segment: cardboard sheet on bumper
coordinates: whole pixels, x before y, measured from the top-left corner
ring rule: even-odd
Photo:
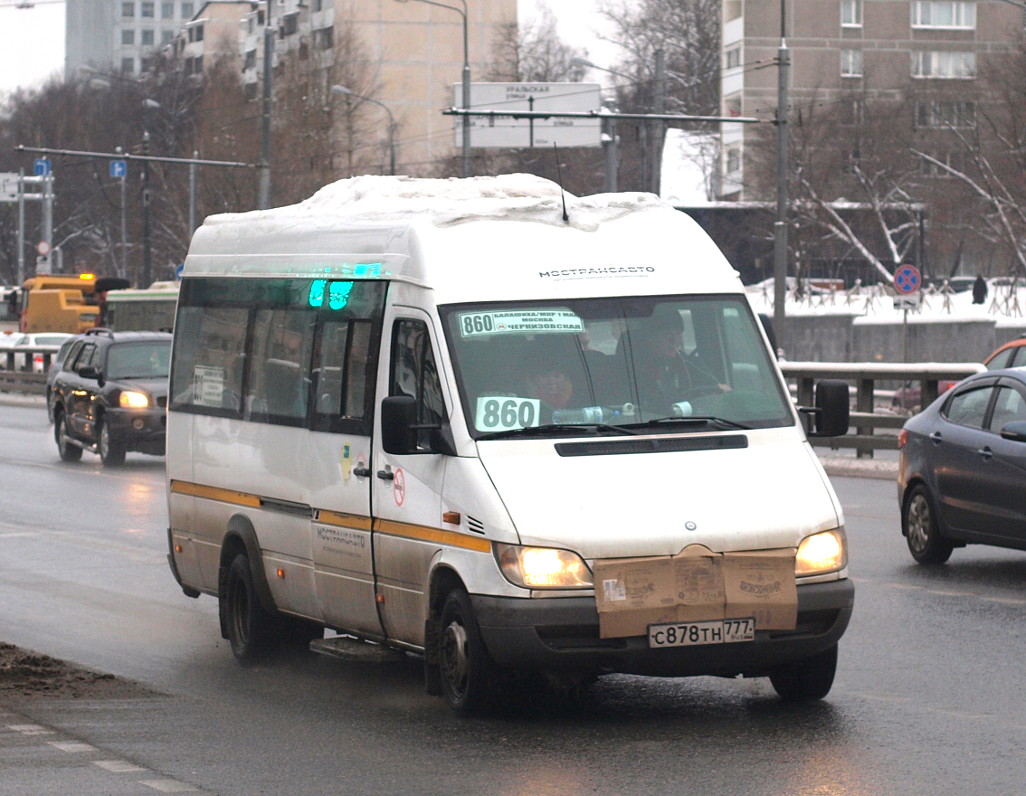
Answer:
[[[795,578],[795,550],[791,548],[753,552],[716,553],[701,545],[690,545],[675,556],[595,560],[594,572],[601,638],[645,635],[649,624],[755,617],[757,630],[788,630],[797,627],[797,592]]]

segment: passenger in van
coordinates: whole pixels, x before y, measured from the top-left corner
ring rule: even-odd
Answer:
[[[574,391],[573,384],[564,371],[557,365],[533,358],[528,362],[527,393],[530,397],[538,398],[549,411],[556,409],[564,409],[569,403]]]

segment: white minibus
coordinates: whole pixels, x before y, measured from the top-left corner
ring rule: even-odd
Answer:
[[[462,179],[359,177],[330,184],[297,206],[209,217],[195,234],[186,260],[175,325],[167,433],[170,568],[186,595],[218,598],[222,632],[239,661],[249,662],[277,644],[300,641],[327,653],[360,643],[423,657],[427,688],[461,714],[485,710],[518,682],[543,681],[571,688],[608,673],[767,677],[785,700],[813,700],[828,694],[853,604],[842,509],[807,438],[848,430],[848,385],[822,381],[813,407],[796,407],[736,272],[693,220],[650,194],[564,195],[557,184],[524,174]]]

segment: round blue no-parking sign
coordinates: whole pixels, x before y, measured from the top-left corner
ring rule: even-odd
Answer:
[[[922,281],[920,271],[914,265],[901,265],[895,272],[894,277],[894,286],[897,292],[903,294],[910,294],[916,292],[921,287]]]

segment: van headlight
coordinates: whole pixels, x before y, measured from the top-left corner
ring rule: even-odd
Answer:
[[[843,527],[809,536],[802,540],[796,553],[795,573],[797,577],[828,573],[843,569],[847,564],[846,541]]]
[[[504,576],[515,585],[528,589],[570,589],[591,588],[593,584],[592,575],[587,565],[579,555],[571,551],[553,548],[500,544],[495,543],[494,554]]]
[[[138,391],[128,390],[124,390],[120,392],[119,401],[120,408],[135,409],[144,409],[149,407],[150,403],[149,395]]]

